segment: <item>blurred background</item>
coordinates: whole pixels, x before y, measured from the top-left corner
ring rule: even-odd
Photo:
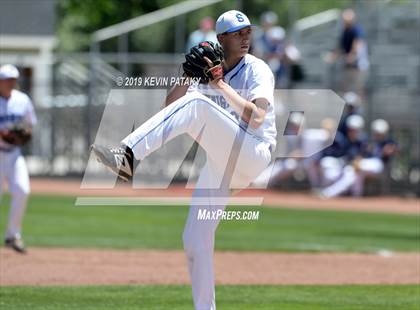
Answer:
[[[420,105],[419,101],[420,91],[420,3],[416,0],[399,1],[385,0],[366,1],[360,0],[230,0],[224,1],[128,0],[124,1],[106,0],[1,0],[0,5],[0,64],[13,63],[19,68],[21,75],[18,82],[21,90],[29,94],[33,100],[39,121],[32,142],[25,149],[31,175],[44,176],[82,176],[85,169],[89,146],[95,138],[109,90],[115,86],[115,78],[119,76],[173,76],[179,73],[183,55],[196,40],[214,38],[214,20],[225,11],[236,8],[247,14],[256,26],[252,53],[265,59],[273,70],[278,88],[313,89],[332,89],[340,95],[350,92],[357,94],[360,101],[360,113],[365,119],[367,135],[371,134],[369,123],[378,118],[388,120],[393,138],[399,146],[399,151],[387,167],[383,180],[367,188],[367,193],[400,195],[405,196],[420,195]],[[357,24],[365,45],[354,64],[341,64],[339,47],[342,42],[343,10],[350,8],[356,13],[353,22]],[[300,190],[307,187],[307,181],[297,171],[282,186],[288,190]]]

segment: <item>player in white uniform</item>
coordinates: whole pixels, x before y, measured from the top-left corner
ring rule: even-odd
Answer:
[[[251,40],[251,25],[249,19],[240,11],[228,11],[220,16],[216,24],[218,39],[224,50],[224,78],[211,81],[208,85],[199,85],[195,87],[175,86],[169,93],[166,100],[166,107],[122,140],[123,147],[111,148],[95,145],[92,148],[98,160],[125,180],[133,175],[133,156],[140,161],[172,139],[181,134],[189,134],[207,153],[207,160],[201,171],[192,199],[189,214],[183,235],[184,248],[186,252],[192,284],[192,290],[195,309],[206,310],[215,309],[215,284],[213,266],[214,236],[220,219],[198,220],[198,209],[212,211],[223,210],[229,198],[231,190],[245,188],[267,167],[276,144],[276,133],[274,107],[274,80],[273,75],[266,63],[248,53]]]
[[[26,208],[27,200],[30,190],[29,175],[25,161],[19,146],[7,143],[4,138],[8,131],[16,125],[24,123],[29,130],[36,122],[36,116],[30,98],[24,93],[14,89],[19,75],[17,68],[12,65],[5,65],[0,68],[0,199],[3,188],[4,181],[7,181],[12,198],[8,224],[5,239],[5,245],[21,253],[26,252],[21,235],[21,229],[22,219]]]

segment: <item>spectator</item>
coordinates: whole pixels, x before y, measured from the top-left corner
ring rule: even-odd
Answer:
[[[287,72],[285,65],[285,32],[283,28],[278,26],[276,26],[269,29],[265,34],[265,48],[263,58],[267,63],[273,73],[276,80],[276,86],[280,85],[286,76]]]
[[[254,32],[254,36],[252,53],[256,56],[265,60],[274,74],[276,81],[276,87],[285,88],[291,88],[294,81],[297,82],[302,80],[304,76],[302,67],[300,63],[301,57],[299,50],[293,45],[287,42],[285,30],[281,27],[276,25],[278,20],[277,14],[271,11],[269,11],[262,14],[260,20],[261,24],[261,28],[257,28]]]
[[[189,51],[191,47],[197,45],[201,42],[206,41],[210,41],[216,43],[218,42],[216,33],[214,30],[214,19],[210,17],[204,17],[200,22],[199,27],[201,27],[197,30],[193,31],[190,35],[187,43],[186,50]]]
[[[292,82],[297,82],[303,80],[304,76],[302,67],[300,62],[301,60],[301,55],[296,46],[286,42],[286,35],[285,31],[282,27],[276,26],[270,29],[267,33],[267,49],[266,53],[263,57],[270,67],[273,72],[276,79],[276,86],[283,88],[292,88]]]
[[[256,27],[253,33],[253,37],[252,52],[256,57],[266,60],[265,56],[269,51],[271,45],[267,36],[268,32],[277,24],[278,18],[277,14],[271,11],[267,11],[261,15],[260,20],[261,27]]]
[[[286,73],[283,75],[287,77],[287,79],[284,79],[286,83],[285,84],[286,88],[293,88],[295,82],[299,82],[304,80],[305,76],[303,68],[301,61],[301,53],[295,45],[288,43],[285,48],[284,55],[284,65]]]
[[[339,90],[345,92],[352,91],[357,93],[362,96],[364,95],[364,89],[367,76],[367,72],[369,68],[369,63],[367,50],[367,46],[361,26],[355,23],[356,16],[354,11],[351,9],[345,9],[342,14],[343,28],[341,32],[337,49],[331,53],[327,55],[326,60],[329,63],[335,63],[338,61],[340,65],[341,76],[339,78]]]

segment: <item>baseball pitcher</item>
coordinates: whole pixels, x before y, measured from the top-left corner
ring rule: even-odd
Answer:
[[[5,65],[0,68],[0,199],[2,191],[3,182],[7,181],[12,198],[8,224],[5,239],[5,245],[21,253],[25,253],[25,247],[21,235],[21,229],[22,219],[26,208],[27,198],[30,191],[29,177],[28,172],[24,158],[21,153],[21,146],[25,144],[30,140],[32,133],[32,127],[36,122],[36,117],[33,106],[29,97],[24,93],[14,89],[19,75],[17,68],[12,65]]]
[[[221,15],[216,22],[217,37],[220,45],[209,42],[203,42],[191,49],[183,64],[184,76],[189,77],[200,78],[200,83],[195,85],[175,86],[167,95],[165,108],[151,118],[122,140],[121,146],[111,148],[93,144],[92,149],[98,160],[125,181],[132,178],[136,165],[167,142],[182,134],[189,134],[206,152],[207,160],[200,173],[192,199],[189,214],[183,235],[183,241],[192,283],[192,290],[195,309],[215,309],[215,283],[213,267],[214,235],[220,219],[202,221],[197,218],[199,209],[210,211],[224,210],[232,189],[244,189],[267,167],[271,160],[271,155],[276,145],[276,133],[274,107],[274,76],[265,62],[247,53],[250,47],[252,27],[248,17],[242,12],[231,10]]]

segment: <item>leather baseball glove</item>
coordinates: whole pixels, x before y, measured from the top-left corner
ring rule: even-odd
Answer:
[[[32,136],[32,130],[30,126],[22,124],[16,124],[11,127],[4,130],[2,130],[0,135],[1,139],[7,143],[12,145],[21,146],[29,142]]]
[[[222,47],[218,44],[208,41],[204,41],[195,46],[191,48],[189,53],[184,56],[186,60],[182,65],[186,76],[191,77],[200,78],[200,83],[207,83],[212,80],[215,80],[223,78],[223,71],[222,62],[224,57]]]

